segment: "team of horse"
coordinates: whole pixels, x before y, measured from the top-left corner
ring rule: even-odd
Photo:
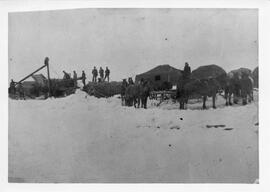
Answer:
[[[212,107],[216,109],[216,99],[218,94],[222,95],[225,100],[225,105],[231,105],[239,103],[240,98],[242,100],[242,104],[244,105],[253,100],[253,78],[246,74],[230,74],[224,74],[217,77],[211,77],[203,79],[196,78],[184,79],[180,79],[177,85],[176,94],[176,99],[180,105],[179,109],[186,109],[187,107],[188,100],[195,97],[202,98],[203,104],[201,109],[206,109],[206,101],[208,97],[212,97]],[[151,91],[151,87],[149,81],[143,80],[137,83],[123,81],[121,93],[122,105],[127,106],[133,106],[136,108],[147,108],[147,100],[149,96]],[[224,93],[223,95],[220,93]]]
[[[128,83],[125,81],[124,80],[122,84],[121,97],[122,101],[122,105],[129,106],[133,106],[136,108],[147,108],[147,100],[150,94],[151,89],[148,81],[143,81],[143,80],[138,83],[134,83],[130,82]]]
[[[198,97],[202,97],[203,103],[202,109],[206,109],[206,103],[207,97],[212,97],[212,107],[216,109],[216,98],[218,93],[224,92],[225,104],[226,106],[236,104],[238,103],[240,98],[242,99],[242,104],[244,105],[253,100],[253,79],[248,75],[244,74],[240,75],[236,74],[229,74],[227,75],[223,75],[216,78],[210,77],[206,79],[192,79],[180,81],[177,87],[177,98],[180,104],[180,109],[185,109],[189,99],[194,96],[194,95]],[[232,101],[233,98],[233,103]]]

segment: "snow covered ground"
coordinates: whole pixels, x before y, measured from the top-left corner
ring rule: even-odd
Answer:
[[[79,90],[75,94],[64,98],[56,99],[19,101],[15,100],[9,100],[9,182],[169,182],[192,183],[253,183],[258,177],[258,110],[257,91],[255,102],[244,106],[239,105],[235,106],[224,107],[224,99],[220,96],[217,101],[218,109],[200,110],[202,103],[191,103],[188,110],[180,111],[178,103],[166,102],[156,108],[154,100],[149,103],[149,109],[136,109],[132,107],[122,107],[119,99],[115,97],[106,99],[96,99]],[[208,106],[210,106],[211,100],[208,100]]]

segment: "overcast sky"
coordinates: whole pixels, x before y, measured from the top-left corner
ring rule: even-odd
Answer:
[[[258,65],[258,14],[257,9],[76,9],[70,10],[14,13],[9,13],[9,78],[17,81],[42,65],[46,56],[50,57],[51,77],[62,77],[62,70],[69,72],[76,70],[80,76],[83,69],[86,73],[89,81],[93,66],[109,67],[111,71],[111,79],[117,80],[142,73],[158,65],[167,64],[183,70],[184,63],[188,62],[193,70],[201,65],[216,64],[222,67],[227,71],[241,67],[246,67],[252,70]],[[46,76],[46,69],[41,72]]]

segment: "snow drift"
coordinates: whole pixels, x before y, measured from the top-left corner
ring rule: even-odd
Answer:
[[[121,101],[117,96],[106,99],[92,97],[81,91],[65,98],[41,100],[29,100],[23,101],[9,100],[9,182],[169,182],[192,183],[253,183],[258,177],[258,101],[245,106],[221,107],[225,102],[219,97],[220,106],[217,110],[191,110],[179,111],[177,103],[167,102],[156,108],[155,102],[151,101],[147,110],[121,106]],[[197,109],[201,104],[194,103],[190,105],[192,109]]]

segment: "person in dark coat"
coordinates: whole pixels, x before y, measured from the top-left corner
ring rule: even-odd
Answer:
[[[73,77],[74,83],[74,87],[77,87],[77,75],[76,71],[73,71]]]
[[[85,87],[85,82],[86,76],[84,71],[82,71],[82,82]]]
[[[108,67],[106,67],[105,74],[105,81],[107,77],[108,81],[109,82],[110,69],[109,71]]]
[[[64,71],[63,70],[64,75],[63,79],[71,79],[70,75]]]
[[[191,69],[188,63],[186,61],[183,73],[183,76],[185,80],[190,79],[191,73]]]
[[[16,93],[15,82],[14,83],[13,78],[10,83],[9,91],[11,94],[15,94]]]
[[[97,82],[98,71],[97,70],[95,66],[94,69],[92,71],[93,79],[92,77],[92,82]]]
[[[104,79],[104,69],[103,71],[102,67],[100,67],[99,72],[100,77],[101,81],[101,83]]]

